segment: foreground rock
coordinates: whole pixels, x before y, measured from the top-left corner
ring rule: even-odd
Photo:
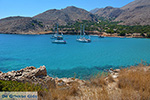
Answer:
[[[84,85],[86,82],[86,81],[74,78],[54,78],[47,75],[47,71],[45,66],[40,66],[40,68],[37,68],[33,66],[29,66],[31,67],[27,67],[23,69],[17,71],[13,71],[5,73],[4,73],[0,71],[0,80],[14,81],[23,82],[29,82],[31,83],[45,85],[50,84],[50,86],[55,87],[65,86],[69,86],[74,83],[76,82],[77,83],[80,85]],[[120,69],[114,69],[116,70],[111,69],[108,71],[112,74],[110,74],[113,78],[117,78],[118,76],[119,71],[120,73]]]
[[[0,80],[14,81],[23,82],[27,82],[37,84],[39,84],[43,86],[49,87],[53,87],[53,88],[61,86],[67,86],[69,87],[72,83],[77,82],[77,83],[82,85],[86,82],[85,81],[73,78],[53,78],[47,75],[47,71],[45,66],[39,66],[41,67],[36,69],[35,67],[31,66],[32,67],[27,67],[23,69],[17,71],[13,71],[5,73],[4,73],[0,71]]]

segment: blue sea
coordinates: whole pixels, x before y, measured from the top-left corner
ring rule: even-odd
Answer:
[[[90,77],[92,75],[110,68],[122,68],[141,63],[141,61],[146,61],[149,65],[150,63],[150,39],[130,38],[112,38],[114,37],[99,38],[96,36],[91,36],[92,43],[80,43],[76,41],[77,36],[73,35],[64,35],[64,38],[67,42],[67,44],[53,44],[51,43],[52,39],[51,40],[51,35],[18,35],[4,34],[0,34],[0,71],[6,72],[8,71],[17,70],[30,66],[41,67],[39,66],[45,65],[47,69],[48,75],[52,76],[53,77],[74,77],[86,79]]]

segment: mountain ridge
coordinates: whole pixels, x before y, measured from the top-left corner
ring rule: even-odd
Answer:
[[[36,15],[32,17],[20,17],[22,16],[9,17],[1,19],[0,20],[0,33],[4,33],[23,34],[38,34],[41,32],[43,32],[50,31],[54,24],[58,23],[60,25],[66,25],[70,23],[74,23],[77,21],[81,21],[86,20],[94,22],[96,22],[98,21],[98,17],[102,17],[110,19],[111,17],[112,21],[114,21],[121,22],[118,24],[125,25],[150,25],[150,0],[134,0],[134,1],[120,8],[116,8],[109,6],[108,6],[104,8],[97,8],[89,12],[81,8],[78,8],[74,6],[69,6],[63,9],[57,10],[59,9],[51,9],[44,12]]]
[[[122,14],[122,10],[120,8],[116,8],[109,6],[108,6],[104,8],[100,8],[95,14],[99,16],[100,17],[111,18],[115,18],[119,16],[120,14],[121,12]]]
[[[54,24],[58,23],[60,25],[67,25],[69,23],[73,23],[77,21],[87,20],[92,21],[97,21],[97,19],[95,15],[83,9],[75,7],[76,6],[70,6],[60,10],[55,9],[51,9],[39,14],[32,17],[20,17],[22,16],[9,17],[1,19],[0,20],[0,33],[5,33],[22,34],[38,34],[39,32],[43,32],[49,30],[53,27]]]
[[[34,18],[45,22],[49,22],[45,24],[58,23],[61,25],[66,25],[67,23],[71,23],[78,20],[88,20],[95,21],[97,20],[95,16],[96,15],[94,15],[83,9],[75,7],[76,6],[69,6],[65,8],[60,10],[55,9],[49,10],[46,11],[33,17]],[[55,21],[54,23],[52,22]]]
[[[93,14],[96,14],[101,17],[110,18],[116,19],[113,21],[123,21],[123,22],[119,24],[126,25],[150,25],[150,0],[134,0],[134,1],[120,8],[108,7],[103,8],[99,9],[99,10]]]

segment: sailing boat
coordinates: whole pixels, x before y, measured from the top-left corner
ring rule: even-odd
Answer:
[[[83,31],[82,29],[82,25],[80,25],[80,37],[76,39],[78,42],[87,43],[91,42],[90,38],[86,38],[85,35],[86,35],[84,31],[85,25],[83,25]]]
[[[57,35],[56,40],[53,40],[52,43],[61,44],[66,44],[66,42],[67,41],[63,40],[63,36],[62,32],[60,36],[59,34],[58,27],[58,23],[57,25]]]
[[[54,25],[53,33],[54,33],[51,38],[52,39],[57,38],[58,34],[58,33],[59,32],[55,33],[55,27]]]

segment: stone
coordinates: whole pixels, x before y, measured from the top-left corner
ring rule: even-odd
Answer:
[[[49,89],[50,88],[56,88],[56,84],[55,79],[53,79],[49,77],[48,79],[47,77],[46,83]]]
[[[114,71],[111,67],[109,70],[110,73],[113,73]]]
[[[24,71],[33,70],[37,68],[33,66],[29,66],[31,67],[27,67],[22,70]]]
[[[0,71],[0,76],[3,75],[3,72]]]
[[[66,83],[62,81],[63,82],[58,82],[57,85],[60,86],[65,86],[66,84]]]
[[[20,76],[22,76],[22,73],[17,73],[16,72],[15,77]]]
[[[112,79],[113,77],[114,79],[118,77],[118,75],[112,75]]]
[[[119,73],[120,71],[120,69],[119,69],[112,70],[116,73]]]
[[[47,75],[46,67],[45,66],[40,66],[40,68],[36,69],[35,69],[32,71],[34,75],[34,76],[38,77],[36,76],[47,76]]]

